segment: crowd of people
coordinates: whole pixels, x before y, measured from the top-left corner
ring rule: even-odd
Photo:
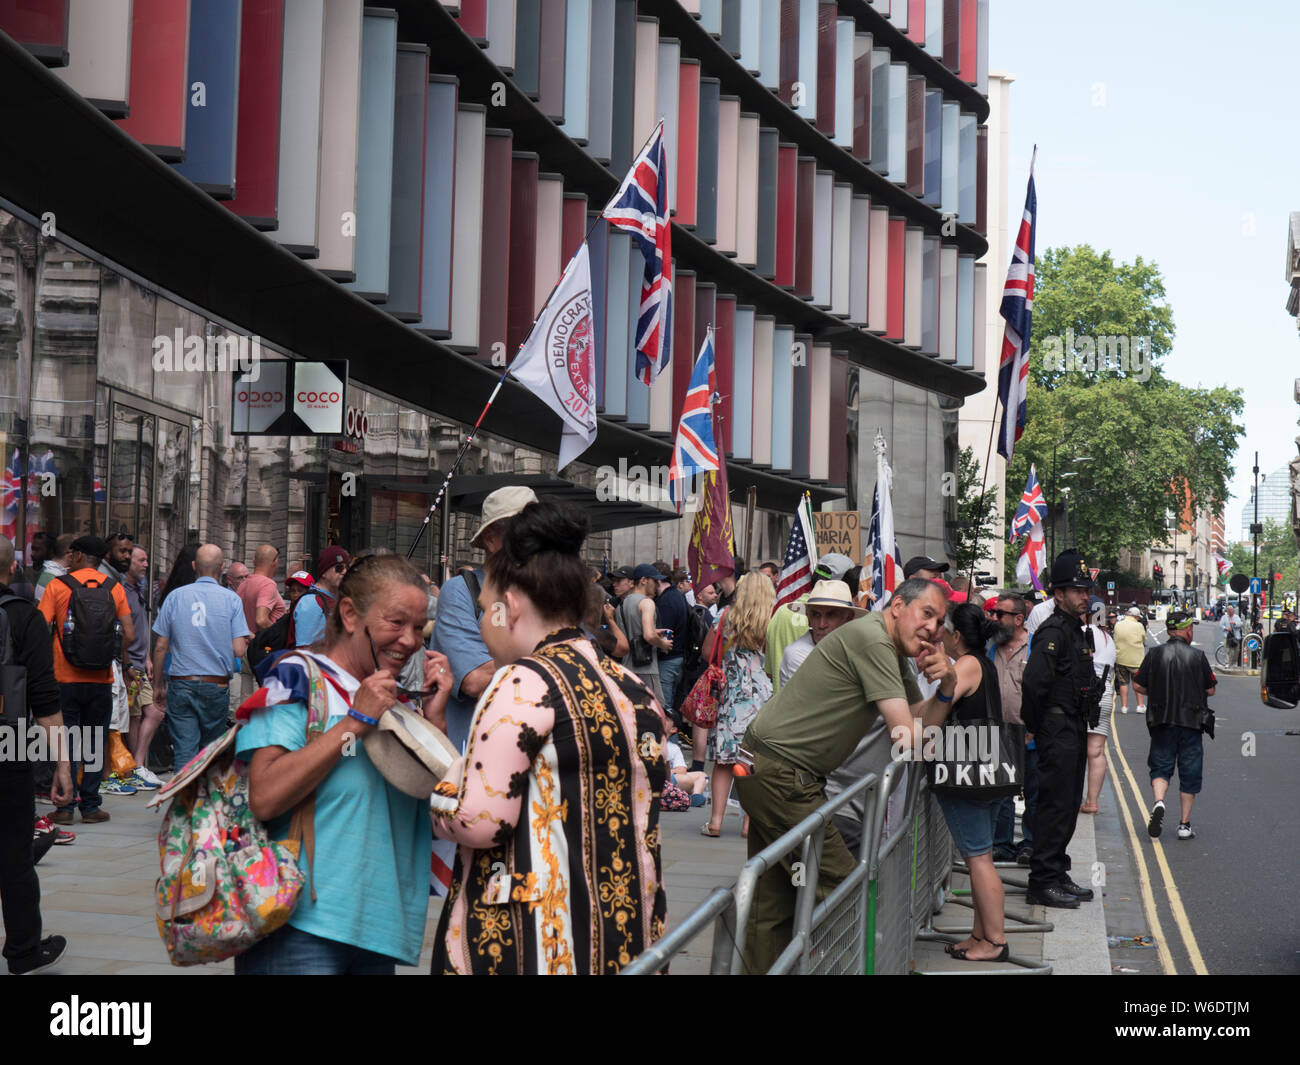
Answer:
[[[55,751],[49,759],[0,766],[4,834],[0,874],[10,971],[29,973],[56,963],[67,943],[42,934],[35,864],[51,846],[76,838],[63,826],[109,821],[103,797],[156,789],[238,721],[237,755],[247,766],[250,810],[278,840],[306,809],[315,827],[304,891],[288,923],[236,958],[237,973],[380,973],[419,961],[435,836],[457,848],[434,950],[435,973],[616,973],[663,933],[666,911],[660,850],[662,815],[709,806],[700,834],[721,837],[728,807],[737,805],[753,856],[862,774],[868,742],[879,722],[908,746],[914,725],[991,727],[1011,737],[1013,781],[971,789],[934,772],[931,783],[972,881],[974,932],[951,955],[975,962],[1007,958],[997,860],[1029,866],[1029,902],[1075,908],[1093,892],[1071,880],[1068,847],[1079,814],[1097,813],[1113,702],[1126,712],[1130,685],[1152,730],[1153,836],[1159,834],[1167,785],[1176,767],[1183,795],[1179,838],[1190,838],[1190,802],[1199,788],[1199,729],[1213,675],[1173,683],[1171,669],[1201,669],[1192,652],[1151,652],[1140,611],[1120,617],[1101,606],[1081,556],[1065,552],[1052,567],[1051,597],[1034,607],[1016,590],[987,596],[936,558],[915,556],[889,601],[875,610],[851,558],[822,555],[808,592],[776,608],[781,567],[743,563],[706,586],[660,559],[600,572],[582,562],[587,520],[578,512],[511,486],[488,495],[473,542],[485,562],[461,566],[442,588],[397,555],[330,546],[278,586],[279,550],[262,544],[247,567],[211,544],[187,544],[164,579],[147,588],[148,554],[125,534],[54,542],[39,574],[20,576],[12,545],[0,538],[0,639],[27,673],[26,711],[33,723],[97,733],[104,741]],[[760,878],[744,952],[749,971],[766,971],[789,940],[796,887],[789,859]],[[395,772],[382,744],[390,712],[407,732],[432,726],[450,755],[423,792]],[[826,837],[817,892],[823,898],[852,870],[863,818],[849,809]],[[122,745],[112,764],[84,753],[106,750],[114,732]],[[1184,614],[1170,613],[1170,638],[1189,628]],[[1024,798],[1020,840],[1015,839],[1017,795]],[[34,802],[55,806],[36,820]],[[1205,694],[1185,708],[1188,689]]]

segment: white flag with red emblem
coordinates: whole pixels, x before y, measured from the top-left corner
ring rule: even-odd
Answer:
[[[510,374],[559,415],[563,425],[557,468],[562,469],[588,449],[596,437],[594,321],[587,245],[584,241],[573,256],[510,366]]]

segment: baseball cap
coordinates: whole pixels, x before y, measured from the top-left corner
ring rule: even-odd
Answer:
[[[317,579],[340,562],[345,563],[349,562],[351,557],[345,549],[338,545],[330,545],[324,549],[316,560],[315,575]]]
[[[1141,610],[1135,606],[1130,608],[1125,612],[1129,616],[1141,618],[1143,616]]]
[[[624,579],[631,580],[635,579],[634,574],[634,570],[630,567],[626,566],[622,566],[610,572],[609,576],[613,579]]]
[[[1166,628],[1170,630],[1182,630],[1187,628],[1194,624],[1194,619],[1189,613],[1179,610],[1169,611],[1166,617]]]
[[[495,522],[518,515],[529,503],[538,502],[538,498],[532,489],[525,486],[505,486],[492,492],[484,499],[481,516],[482,520],[480,526],[471,539],[471,546],[478,546],[482,534]]]
[[[289,583],[297,583],[306,588],[311,588],[314,582],[310,574],[305,571],[297,571],[286,578],[286,585]]]
[[[951,568],[947,562],[940,562],[928,556],[914,556],[907,561],[904,566],[904,578],[909,579],[917,572],[923,569],[941,573],[946,572]]]
[[[666,581],[670,578],[663,574],[651,564],[640,564],[633,570],[633,579],[640,580],[647,578],[652,578],[656,580]]]
[[[841,580],[846,572],[855,565],[852,559],[841,553],[827,553],[819,559],[814,570],[814,576],[820,579],[831,580]]]
[[[71,546],[71,550],[103,559],[108,551],[108,544],[101,538],[94,535],[83,535],[75,540]]]

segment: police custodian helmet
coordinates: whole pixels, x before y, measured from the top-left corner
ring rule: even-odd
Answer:
[[[1061,553],[1054,562],[1051,571],[1050,585],[1052,589],[1070,587],[1091,588],[1094,584],[1086,560],[1078,551],[1070,550]]]

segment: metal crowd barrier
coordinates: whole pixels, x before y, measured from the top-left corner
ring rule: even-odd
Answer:
[[[805,877],[797,892],[792,940],[769,972],[773,974],[905,974],[911,970],[913,944],[943,903],[943,893],[953,868],[953,847],[942,814],[926,787],[923,769],[918,763],[888,762],[888,749],[881,744],[879,752],[887,762],[881,774],[870,771],[745,864],[733,886],[716,888],[701,906],[622,971],[626,976],[659,972],[711,925],[714,931],[710,973],[737,974],[744,972],[742,959],[752,903],[759,878],[798,849]],[[837,812],[861,801],[865,830],[854,871],[819,904],[816,898],[825,830]],[[890,797],[902,793],[903,801],[886,824]]]

